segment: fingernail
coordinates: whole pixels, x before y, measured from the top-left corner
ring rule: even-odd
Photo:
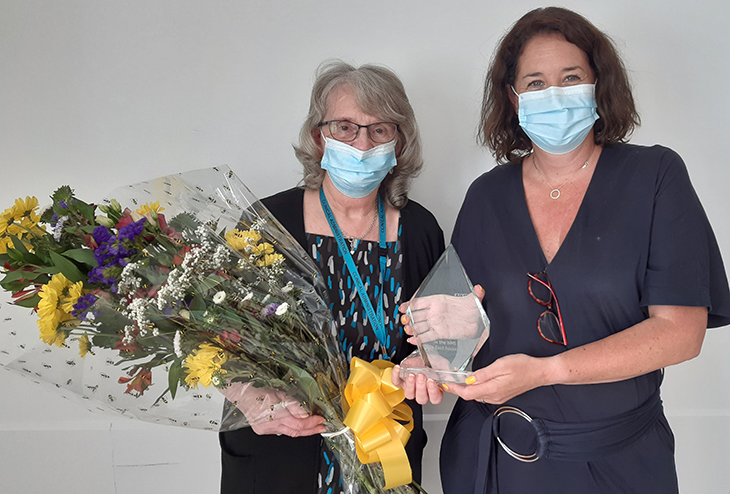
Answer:
[[[448,390],[449,389],[447,385],[443,383],[442,382],[441,387],[446,390]]]
[[[477,381],[476,380],[475,376],[471,375],[473,376],[469,376],[465,381],[466,384],[473,384]]]
[[[407,315],[402,315],[401,320],[402,324],[408,324],[409,319],[408,319]]]

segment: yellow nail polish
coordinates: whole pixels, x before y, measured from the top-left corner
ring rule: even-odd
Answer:
[[[408,324],[409,320],[407,316],[408,315],[402,315],[401,320],[402,324]]]
[[[444,390],[448,390],[449,389],[447,385],[442,383],[441,385]]]
[[[477,381],[476,380],[475,376],[471,375],[473,376],[469,376],[465,381],[466,384],[473,384]]]

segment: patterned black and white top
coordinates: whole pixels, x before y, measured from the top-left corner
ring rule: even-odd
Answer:
[[[359,241],[353,255],[353,259],[369,296],[373,309],[377,311],[378,297],[383,296],[383,314],[387,338],[384,352],[363,308],[360,297],[347,269],[334,237],[311,234],[306,234],[307,248],[324,277],[330,299],[330,309],[338,325],[340,347],[348,359],[355,357],[368,361],[384,358],[390,360],[404,343],[404,332],[398,316],[398,310],[403,294],[403,256],[399,241],[386,243],[386,268],[384,273],[380,273],[379,245],[378,241]],[[333,453],[324,446],[318,481],[320,494],[340,494],[342,490],[338,464],[334,459]],[[380,279],[383,275],[382,294]],[[398,238],[402,232],[400,224]]]

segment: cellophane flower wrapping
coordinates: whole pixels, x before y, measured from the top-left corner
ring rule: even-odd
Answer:
[[[71,188],[63,187],[54,193],[52,207],[39,215],[35,198],[20,199],[0,217],[0,260],[5,264],[1,286],[13,295],[13,304],[34,310],[37,326],[23,317],[5,317],[0,335],[0,364],[39,382],[49,383],[68,396],[80,396],[92,410],[109,410],[144,421],[217,431],[231,430],[271,419],[278,408],[295,406],[325,417],[328,431],[337,433],[325,438],[340,460],[345,493],[380,492],[384,483],[379,463],[363,465],[357,459],[353,434],[345,426],[342,396],[349,367],[338,347],[336,329],[329,311],[321,274],[302,248],[228,167],[219,167],[182,173],[116,189],[97,207],[74,196]],[[388,492],[415,492],[407,484]]]

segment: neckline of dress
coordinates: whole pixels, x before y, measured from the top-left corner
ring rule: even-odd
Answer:
[[[386,244],[390,245],[402,240],[400,235],[402,223],[402,216],[399,212],[398,219],[398,224],[397,228],[398,236],[395,240],[386,240]],[[313,236],[317,236],[325,238],[330,238],[336,241],[334,235],[330,234],[325,234],[310,232],[305,230],[305,237]],[[372,242],[376,244],[379,242],[377,239],[373,240],[364,239],[359,242]]]
[[[586,203],[590,201],[591,191],[595,189],[596,177],[603,168],[601,164],[603,160],[604,153],[608,150],[603,146],[597,160],[587,188],[576,214],[565,237],[556,251],[552,259],[548,262],[543,248],[540,241],[528,207],[523,178],[523,174],[524,158],[517,168],[518,181],[518,186],[520,193],[520,204],[527,219],[531,233],[532,240],[540,253],[545,269],[554,264],[561,252],[565,250],[564,246],[575,234],[573,233],[575,225],[584,213],[582,212],[587,208]]]

